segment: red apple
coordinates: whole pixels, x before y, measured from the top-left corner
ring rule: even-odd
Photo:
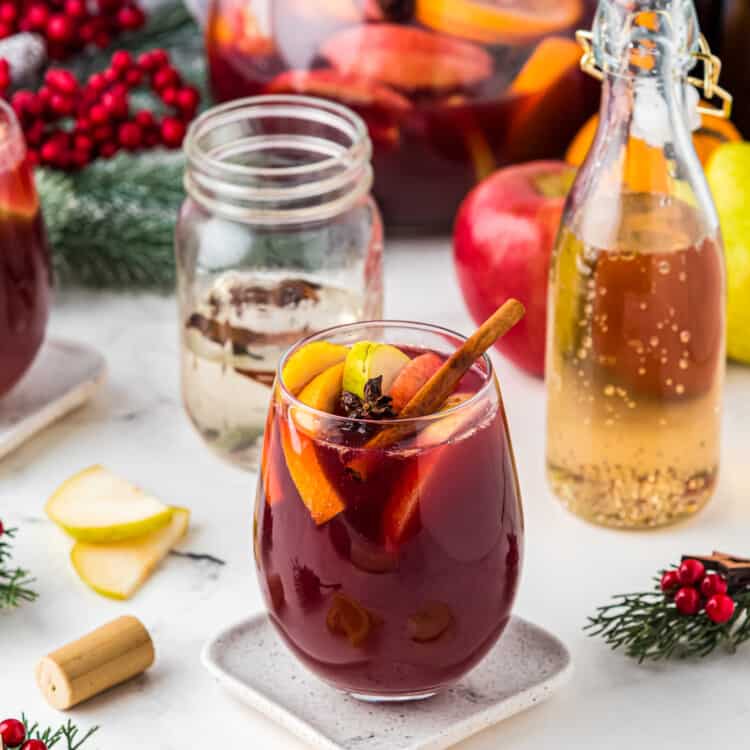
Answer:
[[[543,377],[547,304],[547,287],[550,258],[567,193],[576,171],[562,161],[537,161],[501,169],[482,182],[466,198],[459,209],[454,230],[454,257],[459,281],[468,309],[477,323],[481,323],[509,297],[518,298],[526,308],[526,316],[497,345],[498,350],[527,372]]]

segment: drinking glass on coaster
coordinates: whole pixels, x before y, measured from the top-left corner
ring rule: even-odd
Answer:
[[[221,457],[242,468],[255,470],[277,363],[283,352],[300,338],[333,325],[380,317],[382,305],[382,223],[370,191],[372,182],[371,145],[363,120],[343,106],[317,99],[282,95],[243,99],[208,110],[192,124],[185,141],[187,197],[181,209],[176,230],[182,393],[187,414],[204,441]]]
[[[520,574],[524,536],[522,508],[504,409],[490,359],[485,354],[475,361],[434,413],[405,418],[377,412],[393,408],[396,414],[413,414],[399,402],[415,403],[409,388],[432,361],[432,372],[467,341],[451,331],[418,323],[378,321],[336,327],[302,341],[279,364],[277,386],[270,407],[257,495],[254,528],[254,556],[271,623],[300,662],[327,684],[367,701],[404,701],[426,698],[456,683],[490,651],[508,624]],[[343,356],[384,343],[392,346],[378,348],[378,369],[389,374],[388,398],[379,395],[386,375],[367,382],[363,405],[353,408]],[[367,390],[376,387],[378,398]]]
[[[11,390],[31,366],[43,342],[49,312],[51,276],[47,240],[31,168],[26,159],[26,147],[24,138],[12,108],[4,101],[0,99],[0,399]]]

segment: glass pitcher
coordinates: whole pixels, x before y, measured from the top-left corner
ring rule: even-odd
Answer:
[[[716,212],[689,131],[699,123],[699,97],[693,82],[705,89],[705,97],[722,96],[727,115],[731,99],[717,84],[719,64],[700,35],[692,0],[601,0],[592,35],[581,35],[588,52],[583,63],[603,80],[599,130],[567,200],[551,268],[547,357],[548,408],[547,469],[552,489],[571,510],[593,522],[617,527],[640,528],[666,524],[695,513],[712,497],[718,475],[720,414],[725,345],[725,278],[722,245]],[[701,59],[704,78],[688,78],[688,72]]]
[[[561,157],[577,130],[596,109],[598,90],[579,70],[580,50],[571,37],[576,26],[591,22],[595,0],[288,0],[212,0],[206,39],[212,91],[217,101],[267,93],[298,93],[332,98],[356,110],[367,123],[374,148],[375,196],[389,227],[429,230],[450,228],[458,203],[478,180],[501,166],[530,159]]]

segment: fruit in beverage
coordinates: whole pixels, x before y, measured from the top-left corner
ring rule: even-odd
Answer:
[[[360,341],[352,346],[346,357],[343,375],[343,389],[355,395],[361,399],[365,398],[365,385],[372,379],[381,378],[381,393],[388,393],[398,375],[412,360],[398,348],[391,345],[366,341]]]
[[[302,501],[308,509],[313,520],[318,525],[324,524],[344,510],[345,505],[337,490],[327,477],[318,457],[314,440],[296,427],[291,420],[281,420],[279,424],[281,443],[287,468]]]
[[[381,110],[385,113],[408,111],[412,106],[408,99],[393,89],[368,77],[353,73],[345,74],[333,69],[318,69],[309,71],[299,70],[292,70],[280,74],[271,81],[266,88],[267,93],[290,93],[323,97],[338,101],[351,107],[370,108]]]
[[[84,542],[76,542],[71,552],[71,561],[80,578],[96,592],[111,599],[129,599],[147,579],[170,550],[187,532],[190,512],[186,508],[174,507],[169,509],[171,516],[170,522],[163,528],[141,537],[107,544],[95,544]]]
[[[701,114],[701,127],[693,133],[693,144],[702,164],[706,166],[715,150],[725,143],[742,141],[742,136],[732,122],[723,118],[706,114]],[[583,126],[570,144],[566,153],[565,160],[572,166],[578,167],[583,163],[594,139],[599,123],[599,115],[593,115]],[[638,166],[634,163],[633,170],[637,170]]]
[[[472,43],[436,34],[422,29],[385,23],[364,25],[347,29],[334,35],[321,46],[321,53],[341,74],[363,76],[409,92],[420,90],[439,91],[458,89],[473,86],[488,78],[492,72],[492,59],[486,51]]]
[[[352,646],[361,646],[366,640],[376,620],[371,613],[355,600],[347,595],[337,592],[334,596],[326,618],[326,625],[332,634],[347,636]]]
[[[312,408],[330,413],[334,412],[341,394],[343,376],[345,364],[342,362],[327,369],[313,379],[308,385],[303,388],[298,397],[299,401]]]
[[[477,323],[484,321],[507,297],[515,297],[525,305],[527,316],[496,344],[498,350],[527,372],[542,377],[544,372],[545,337],[547,310],[547,284],[550,258],[563,208],[565,197],[576,172],[563,162],[541,161],[502,169],[476,187],[465,199],[459,210],[454,229],[454,257],[458,278],[468,309]]]
[[[63,483],[50,498],[45,508],[47,515],[73,537],[81,542],[103,543],[114,542],[142,536],[168,525],[172,516],[172,509],[129,482],[113,474],[105,468],[97,465],[81,471]]]
[[[285,386],[292,394],[296,395],[314,378],[328,368],[345,360],[349,351],[347,347],[323,341],[314,341],[298,349],[287,360],[282,371],[282,379]]]
[[[388,392],[392,399],[392,408],[397,415],[432,376],[439,370],[443,363],[443,359],[433,352],[427,352],[409,360],[396,377]]]
[[[437,601],[427,602],[416,612],[408,618],[408,629],[410,637],[417,642],[426,642],[433,641],[443,635],[454,622],[454,618],[450,609],[445,603]]]
[[[750,142],[722,144],[713,154],[707,167],[707,178],[718,210],[726,258],[728,302],[727,311],[727,353],[731,358],[750,364]]]
[[[566,30],[577,22],[583,11],[582,0],[560,0],[554,3],[543,0],[521,0],[498,2],[494,0],[417,0],[416,18],[419,22],[435,30],[490,44],[524,44],[535,38]]]

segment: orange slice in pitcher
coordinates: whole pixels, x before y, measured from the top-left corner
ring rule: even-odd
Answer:
[[[346,636],[353,646],[360,646],[365,642],[375,621],[371,613],[354,599],[344,594],[337,592],[334,596],[327,614],[326,623],[329,630],[333,634]]]
[[[355,75],[375,80],[404,91],[427,90],[440,91],[472,86],[489,77],[492,72],[492,59],[486,51],[472,43],[450,38],[421,29],[386,23],[354,27],[337,33],[323,44],[321,52],[339,72],[345,75]]]
[[[583,11],[582,0],[417,0],[416,17],[418,21],[428,27],[441,32],[488,44],[522,44],[542,36],[566,31],[577,22]]]

